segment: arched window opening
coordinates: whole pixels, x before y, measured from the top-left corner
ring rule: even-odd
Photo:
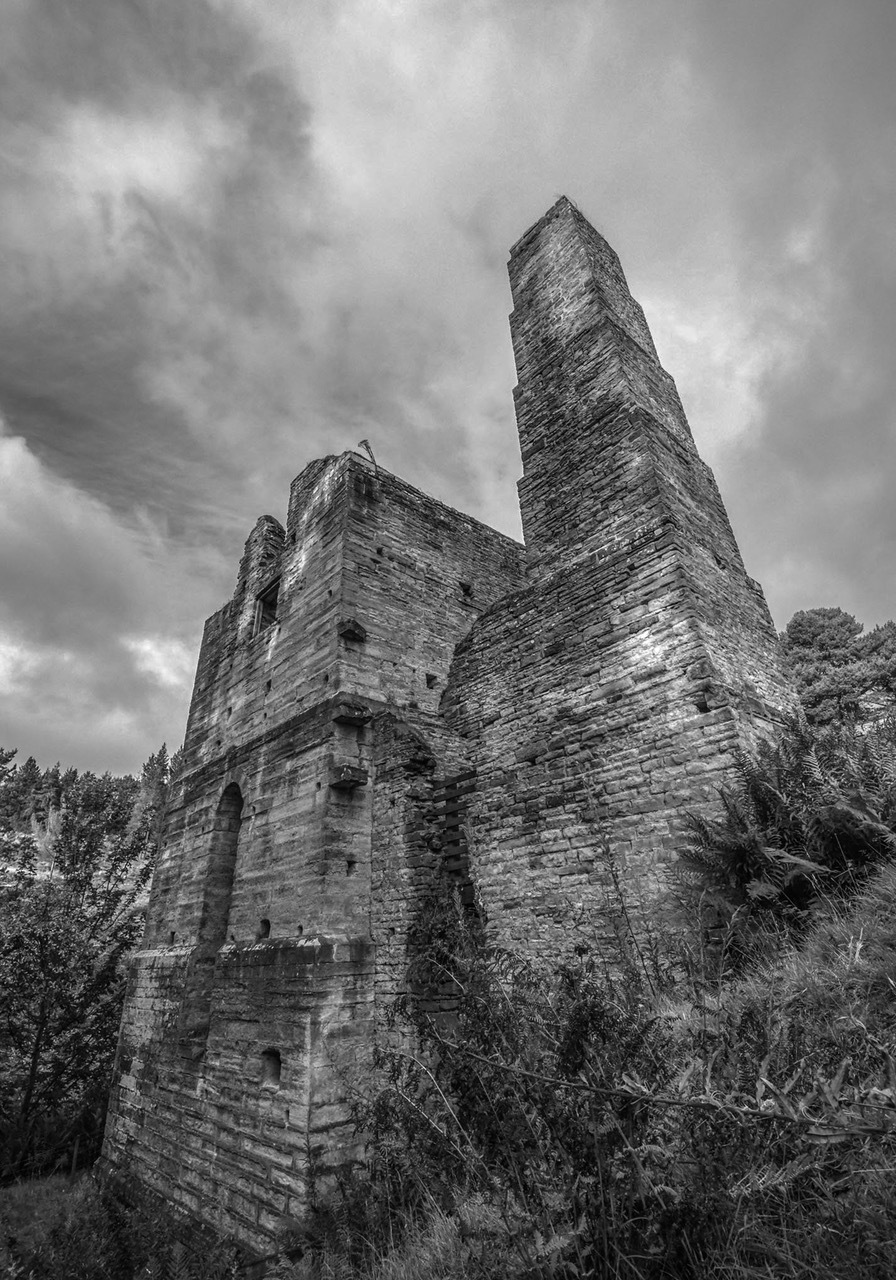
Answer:
[[[268,1049],[261,1054],[262,1076],[262,1083],[269,1086],[278,1087],[280,1083],[282,1066],[280,1051],[273,1049]]]
[[[231,784],[224,790],[218,805],[213,826],[204,890],[198,940],[201,945],[219,948],[226,940],[243,804],[242,794],[237,784]]]
[[[270,937],[271,929],[270,919],[266,918],[262,918],[259,924],[259,928],[257,934],[257,939],[262,940]]]

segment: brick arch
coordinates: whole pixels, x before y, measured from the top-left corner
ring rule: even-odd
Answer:
[[[222,779],[223,785],[222,798],[223,800],[223,791],[228,790],[232,786],[236,786],[240,791],[243,797],[245,804],[245,799],[251,788],[249,782],[246,772],[242,767],[235,767],[227,770],[224,774]]]

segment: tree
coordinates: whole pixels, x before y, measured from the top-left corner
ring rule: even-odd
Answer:
[[[886,712],[896,710],[896,623],[890,621],[863,635],[863,625],[840,608],[816,608],[797,612],[787,625],[781,639],[808,721],[813,724],[874,719]]]
[[[122,1005],[126,960],[141,932],[146,893],[159,841],[171,764],[164,748],[147,762],[142,779],[50,770],[42,774],[27,762],[25,784],[13,769],[0,778],[0,810],[6,818],[0,837],[4,870],[0,891],[0,1130],[3,1138],[0,1177],[47,1169],[72,1154],[92,1155],[99,1143]],[[59,808],[51,806],[43,823],[33,817],[47,792],[46,782],[57,789]],[[31,830],[24,831],[22,813],[31,802]]]

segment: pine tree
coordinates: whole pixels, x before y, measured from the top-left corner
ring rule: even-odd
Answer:
[[[866,634],[853,616],[838,608],[816,608],[796,613],[781,636],[786,657],[797,686],[806,716],[811,724],[823,724],[876,719],[886,712],[896,710],[896,623],[888,622]]]

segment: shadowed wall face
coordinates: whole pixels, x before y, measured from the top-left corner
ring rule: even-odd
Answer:
[[[230,783],[224,790],[215,813],[205,874],[196,945],[191,956],[185,980],[179,1018],[180,1036],[190,1044],[194,1053],[202,1052],[209,1033],[217,953],[226,941],[237,860],[243,801],[239,786]]]
[[[243,800],[239,787],[231,783],[224,791],[216,813],[206,874],[198,935],[199,944],[217,949],[226,939],[237,859]]]

